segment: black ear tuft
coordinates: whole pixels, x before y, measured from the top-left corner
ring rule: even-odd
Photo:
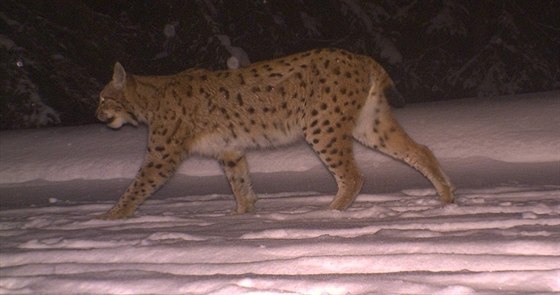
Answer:
[[[394,86],[392,86],[385,88],[384,93],[384,94],[388,102],[392,107],[401,108],[405,106],[406,102],[404,98],[401,94]]]

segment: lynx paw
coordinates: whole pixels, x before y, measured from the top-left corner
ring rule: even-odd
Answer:
[[[439,194],[441,199],[443,203],[448,204],[456,203],[455,202],[455,198],[454,194],[455,188],[453,185],[449,184],[450,185],[445,186],[443,190]]]
[[[97,216],[96,219],[105,220],[112,220],[125,219],[133,216],[134,212],[134,211],[119,209],[121,208],[114,208],[102,214]]]

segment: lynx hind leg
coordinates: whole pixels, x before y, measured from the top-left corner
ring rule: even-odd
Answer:
[[[340,166],[332,167],[337,164],[328,164],[328,169],[335,178],[338,186],[338,191],[335,197],[329,206],[330,209],[337,210],[344,210],[351,206],[359,193],[363,185],[363,177],[356,164],[351,149],[346,159],[341,159]],[[324,157],[320,157],[326,165],[327,162]]]
[[[218,158],[229,182],[236,201],[236,207],[235,214],[242,214],[255,211],[255,204],[258,199],[252,188],[248,167],[244,153],[240,152],[235,152],[225,152]]]
[[[446,203],[454,203],[453,185],[441,168],[439,163],[431,151],[425,146],[419,144],[409,137],[392,115],[385,99],[384,95],[376,96],[370,94],[359,118],[353,134],[356,139],[363,144],[371,148],[376,149],[390,156],[405,162],[423,174],[434,186],[441,200]]]
[[[316,129],[307,129],[305,136],[306,140],[317,154],[323,163],[334,177],[338,187],[338,191],[335,197],[329,206],[330,209],[339,210],[347,209],[353,202],[362,188],[363,182],[363,177],[356,164],[353,153],[352,142],[352,138],[349,132],[343,132],[343,127],[335,132],[330,132],[331,128],[324,128],[326,134],[321,134],[319,127]],[[329,122],[326,119],[322,122]]]

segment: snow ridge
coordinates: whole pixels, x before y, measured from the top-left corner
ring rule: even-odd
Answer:
[[[559,292],[560,258],[558,243],[560,239],[559,225],[558,186],[535,194],[536,187],[499,187],[492,189],[473,190],[467,189],[458,191],[459,205],[443,207],[433,198],[426,199],[421,192],[414,194],[361,195],[355,205],[344,213],[324,210],[330,197],[319,194],[285,197],[270,195],[260,201],[257,215],[228,216],[226,208],[232,205],[231,196],[186,197],[148,202],[134,219],[112,222],[92,221],[91,217],[98,213],[101,205],[59,206],[10,210],[3,210],[0,233],[3,237],[0,254],[1,279],[0,293],[33,293],[47,290],[51,293],[63,294],[69,291],[90,294],[226,294],[253,292],[305,294],[388,294],[496,294],[501,291],[510,294],[546,293]]]

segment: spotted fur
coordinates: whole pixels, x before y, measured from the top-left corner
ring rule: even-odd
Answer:
[[[371,58],[336,49],[320,49],[253,64],[248,67],[236,70],[212,71],[193,69],[170,76],[140,76],[127,74],[119,63],[115,64],[113,80],[101,91],[97,117],[111,128],[119,128],[124,124],[146,123],[149,127],[149,137],[146,155],[138,174],[113,208],[100,217],[104,219],[118,219],[132,216],[138,206],[168,180],[184,158],[194,153],[218,159],[230,183],[237,205],[235,212],[240,214],[253,211],[257,198],[252,188],[244,152],[250,148],[279,146],[303,139],[309,144],[336,180],[339,190],[330,205],[331,209],[343,210],[350,206],[362,187],[363,178],[357,167],[352,148],[353,139],[407,163],[418,170],[431,181],[443,202],[454,202],[453,186],[428,148],[413,142],[391,115],[388,98],[398,95],[391,80],[383,68]]]

